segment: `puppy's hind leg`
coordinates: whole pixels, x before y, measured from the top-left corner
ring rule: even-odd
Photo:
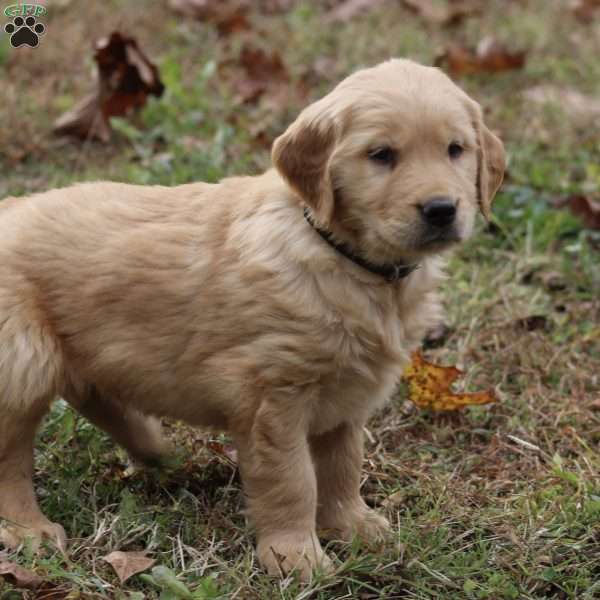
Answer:
[[[63,550],[66,540],[64,530],[60,525],[52,523],[43,515],[36,500],[32,479],[33,469],[33,445],[37,428],[57,392],[62,369],[61,355],[53,339],[37,324],[22,321],[18,324],[15,315],[0,321],[0,431],[0,544],[13,548],[17,548],[26,537],[31,537],[36,550],[43,538],[51,538]]]
[[[134,461],[149,466],[156,466],[162,463],[163,458],[170,453],[170,446],[163,436],[161,423],[159,419],[145,414],[100,392],[96,386],[90,385],[76,391],[72,386],[65,394],[65,399],[85,417],[92,423],[106,432],[120,445],[125,448]]]

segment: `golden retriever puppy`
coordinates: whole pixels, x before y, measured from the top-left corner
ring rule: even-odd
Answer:
[[[228,430],[236,444],[249,513],[256,532],[258,560],[271,574],[287,573],[296,568],[308,580],[314,567],[332,567],[316,536],[319,528],[344,540],[356,535],[369,542],[387,535],[389,522],[366,505],[360,495],[363,428],[370,414],[391,396],[410,354],[440,314],[436,291],[446,249],[470,235],[478,206],[487,217],[493,196],[502,182],[505,161],[502,143],[483,125],[480,107],[438,70],[405,60],[393,60],[351,75],[324,98],[308,107],[274,144],[272,155],[275,168],[259,176],[227,179],[217,185],[199,183],[170,188],[106,183],[88,183],[0,203],[0,541],[16,548],[26,536],[66,543],[62,526],[50,522],[38,508],[32,483],[34,434],[54,398],[60,396],[122,444],[137,460],[152,461],[165,451],[158,418],[179,419],[195,426]]]

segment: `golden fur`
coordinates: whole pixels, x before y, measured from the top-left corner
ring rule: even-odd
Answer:
[[[230,178],[217,185],[198,183],[169,188],[92,182],[19,199],[7,199],[0,204],[0,513],[0,542],[17,547],[25,536],[50,537],[63,546],[66,537],[60,525],[50,523],[39,510],[32,485],[33,439],[37,426],[55,397],[61,396],[144,462],[165,453],[158,417],[178,418],[192,425],[228,429],[237,447],[249,512],[256,531],[258,560],[272,574],[297,568],[306,580],[315,566],[331,567],[316,537],[317,527],[345,540],[356,534],[368,541],[384,536],[390,525],[359,497],[363,427],[370,414],[391,396],[410,353],[441,314],[435,289],[442,276],[442,253],[449,244],[470,235],[478,203],[486,216],[504,171],[503,145],[483,125],[480,108],[439,71],[404,60],[393,60],[351,75],[328,95],[306,109],[273,146],[274,169],[256,177]],[[309,206],[318,221],[372,262],[419,261],[420,268],[393,285],[351,262],[323,241],[303,218],[302,205]],[[418,208],[427,198],[442,195],[456,198],[458,212],[452,240],[431,241]],[[398,163],[389,168],[367,158],[371,147],[387,144],[398,150]],[[459,160],[449,160],[446,147],[455,139],[466,149]]]

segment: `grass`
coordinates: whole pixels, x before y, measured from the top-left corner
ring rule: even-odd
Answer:
[[[123,2],[90,3],[87,14],[61,3],[50,10],[47,33],[40,48],[31,52],[12,51],[0,37],[0,62],[4,99],[0,122],[1,196],[28,193],[79,180],[107,178],[146,184],[173,184],[259,171],[269,164],[268,143],[304,105],[354,68],[400,54],[432,63],[437,50],[453,39],[473,44],[490,32],[515,47],[529,49],[524,70],[462,79],[460,83],[484,104],[488,122],[502,134],[510,155],[509,179],[495,202],[493,221],[453,256],[445,289],[448,331],[441,343],[427,345],[426,353],[433,361],[465,367],[468,390],[495,388],[501,402],[455,414],[435,414],[415,409],[400,389],[388,407],[370,422],[363,492],[368,502],[384,511],[396,526],[398,546],[370,551],[357,545],[330,544],[340,563],[338,575],[303,586],[291,578],[279,582],[260,573],[253,556],[251,530],[245,522],[239,475],[227,451],[227,438],[170,423],[167,430],[179,449],[171,467],[162,471],[131,473],[124,452],[60,401],[56,403],[40,434],[36,462],[36,486],[45,514],[63,524],[72,538],[68,560],[50,549],[40,558],[27,550],[6,556],[35,571],[55,586],[53,598],[109,598],[462,599],[600,599],[600,274],[597,233],[584,229],[579,219],[552,206],[551,199],[569,193],[597,193],[600,186],[600,145],[593,124],[578,127],[564,108],[527,102],[520,92],[545,83],[600,94],[600,20],[583,26],[573,19],[563,1],[486,1],[483,14],[451,29],[428,25],[396,3],[388,3],[358,19],[333,26],[325,24],[320,4],[304,2],[284,14],[251,14],[252,30],[221,39],[211,25],[178,18],[161,1],[133,11]],[[86,91],[91,61],[88,40],[117,27],[131,31],[159,65],[167,92],[132,120],[115,121],[116,136],[110,146],[54,139],[49,133],[51,121]],[[274,104],[267,93],[254,105],[239,106],[232,69],[244,43],[278,49],[288,69],[290,94]],[[113,550],[148,550],[161,569],[133,577],[122,586],[103,557]],[[0,599],[34,597],[2,583]],[[324,56],[326,68],[314,68]]]

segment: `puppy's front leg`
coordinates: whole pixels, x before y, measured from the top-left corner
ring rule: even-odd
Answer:
[[[318,500],[317,525],[330,537],[334,537],[349,541],[355,534],[368,543],[382,540],[389,535],[390,525],[386,518],[369,508],[361,497],[360,492],[361,471],[364,451],[364,446],[362,426],[358,424],[343,423],[334,430],[311,438],[311,447],[318,480]]]
[[[309,581],[314,567],[331,570],[331,561],[323,551],[316,535],[316,516],[317,484],[306,435],[306,407],[299,397],[262,401],[255,416],[251,429],[243,434],[235,435],[239,450],[241,474],[245,489],[249,512],[257,532],[257,552],[260,563],[272,575],[284,576],[294,570],[298,571],[302,580]]]

